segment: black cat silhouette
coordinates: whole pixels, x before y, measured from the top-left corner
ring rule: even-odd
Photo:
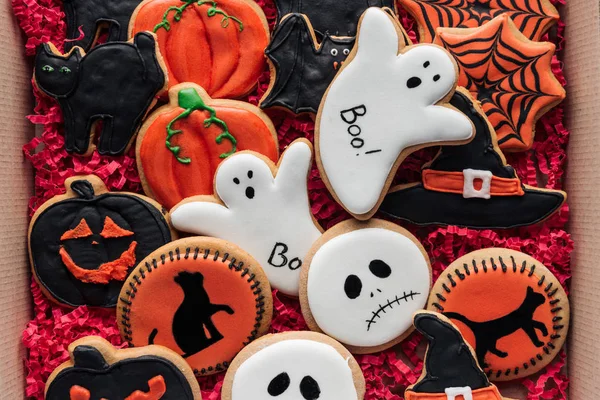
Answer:
[[[157,57],[157,46],[154,34],[147,32],[137,33],[133,42],[112,42],[95,47],[86,55],[80,47],[74,47],[67,55],[62,55],[53,45],[46,43],[38,49],[35,64],[35,83],[42,91],[51,97],[56,98],[64,114],[66,150],[71,153],[89,154],[93,148],[90,137],[96,123],[102,120],[102,130],[98,143],[98,153],[114,155],[122,154],[128,148],[139,128],[146,113],[165,84],[165,73]]]
[[[77,46],[82,47],[86,52],[90,49],[94,43],[99,33],[100,28],[106,29],[107,33],[107,41],[127,41],[129,21],[136,7],[140,4],[142,0],[64,0],[64,9],[66,18],[67,32],[67,37],[70,41],[65,42],[65,51],[69,51],[72,47]],[[79,38],[81,30],[83,37]]]
[[[485,355],[489,352],[499,357],[504,358],[509,354],[497,348],[497,341],[521,329],[525,332],[536,347],[540,347],[544,346],[544,342],[540,341],[535,330],[539,330],[544,337],[548,335],[548,331],[546,327],[543,323],[533,319],[533,315],[537,308],[546,302],[545,296],[534,291],[533,287],[528,287],[525,298],[521,305],[515,310],[504,316],[490,321],[480,322],[475,322],[456,312],[443,312],[446,317],[460,321],[469,327],[475,336],[476,346],[476,354],[479,362],[483,367],[487,366],[484,361]]]
[[[223,335],[219,332],[212,321],[212,316],[218,312],[223,311],[230,315],[234,314],[234,310],[227,305],[212,304],[204,286],[204,276],[199,272],[192,273],[184,271],[179,273],[173,280],[183,289],[184,299],[174,315],[172,327],[172,333],[177,345],[184,351],[183,358],[191,356],[205,349],[224,338]],[[152,344],[158,332],[156,328],[150,335],[149,344]]]

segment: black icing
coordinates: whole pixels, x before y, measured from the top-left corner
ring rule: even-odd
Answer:
[[[302,396],[305,400],[315,400],[319,399],[321,391],[318,383],[315,379],[310,376],[306,376],[301,379],[300,385],[300,392]]]
[[[90,346],[78,346],[75,350],[75,365],[61,371],[50,384],[46,396],[46,400],[66,400],[70,398],[69,391],[75,385],[88,389],[91,395],[90,400],[108,399],[113,400],[121,400],[138,390],[145,392],[149,390],[148,381],[156,376],[160,376],[164,379],[167,390],[160,400],[194,400],[192,389],[188,381],[181,371],[170,361],[159,356],[149,355],[122,360],[109,366],[98,350]]]
[[[272,379],[267,387],[267,391],[269,395],[274,397],[278,396],[282,394],[289,388],[290,382],[290,377],[286,372],[282,372]]]
[[[423,334],[429,344],[425,359],[425,365],[426,375],[417,382],[411,390],[415,392],[428,393],[444,393],[446,388],[453,387],[469,387],[473,390],[484,388],[491,385],[485,374],[478,365],[473,354],[460,333],[453,325],[440,319],[438,315],[431,313],[418,313],[414,319],[414,324],[417,330]]]
[[[322,38],[320,46],[313,40],[312,29],[304,16],[300,14],[293,14],[286,17],[273,34],[271,41],[265,52],[275,69],[275,80],[274,85],[260,104],[261,108],[278,107],[285,107],[297,114],[305,112],[316,113],[324,93],[336,74],[339,68],[354,44],[355,38],[343,38],[326,35]],[[336,2],[336,8],[344,2]],[[338,65],[336,70],[334,63]]]
[[[146,201],[135,195],[106,193],[98,196],[93,195],[93,189],[88,181],[74,181],[72,187],[79,197],[69,199],[52,204],[40,214],[32,226],[30,238],[31,254],[34,271],[40,284],[60,303],[75,307],[82,305],[105,307],[115,307],[123,282],[113,280],[106,284],[84,283],[73,276],[65,266],[59,254],[61,246],[65,247],[69,254],[80,267],[87,269],[97,269],[101,263],[117,259],[130,245],[132,241],[136,241],[136,261],[140,261],[157,248],[171,241],[169,226],[161,211]],[[133,236],[114,238],[103,238],[99,234],[102,230],[107,215],[120,227],[134,232]],[[62,234],[78,225],[83,218],[86,222],[94,235],[90,237],[60,241]]]
[[[54,53],[47,43],[39,47],[35,63],[35,80],[38,87],[48,95],[57,99],[64,115],[65,125],[65,148],[70,153],[85,154],[90,146],[90,135],[96,122],[102,121],[102,131],[99,136],[97,149],[100,154],[117,155],[123,153],[137,132],[148,109],[165,83],[165,76],[156,55],[156,45],[154,37],[150,33],[142,32],[135,36],[134,43],[122,42],[112,42],[95,47],[87,55],[82,56],[81,48],[76,47],[67,56],[59,55]]]
[[[369,263],[369,269],[373,275],[374,275],[379,278],[386,278],[390,276],[391,274],[391,269],[389,265],[383,261],[378,259],[375,259]]]

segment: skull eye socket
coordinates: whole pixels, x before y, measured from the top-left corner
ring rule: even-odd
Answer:
[[[371,261],[369,265],[369,269],[373,275],[374,275],[379,278],[386,278],[390,276],[391,274],[391,269],[389,265],[383,261],[381,260],[376,259],[376,260]]]
[[[344,290],[348,298],[353,299],[359,297],[362,289],[362,283],[359,277],[355,275],[350,275],[346,278],[344,286]]]
[[[125,229],[118,226],[108,215],[105,220],[102,232],[99,234],[104,238],[116,238],[130,236],[134,235],[134,232]]]
[[[60,238],[61,241],[66,240],[81,238],[89,237],[93,234],[89,226],[84,218],[82,218],[78,225],[72,229],[65,231]]]
[[[282,372],[270,381],[267,390],[269,395],[274,396],[272,397],[278,396],[284,393],[288,388],[290,384],[290,377],[286,372]]]

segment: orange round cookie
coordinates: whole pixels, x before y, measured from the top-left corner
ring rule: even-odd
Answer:
[[[514,250],[494,248],[472,252],[456,260],[440,275],[431,292],[428,309],[443,313],[456,325],[469,344],[474,348],[479,362],[490,379],[497,381],[509,380],[531,375],[550,363],[565,341],[569,323],[569,304],[567,296],[560,283],[548,269],[532,257]]]
[[[198,375],[207,375],[224,371],[235,356],[243,347],[267,331],[272,317],[272,298],[270,286],[263,271],[252,257],[236,246],[219,239],[203,237],[194,237],[179,240],[166,245],[154,252],[139,264],[123,287],[117,308],[117,318],[121,334],[130,345],[139,346],[158,344],[169,348],[182,355]]]

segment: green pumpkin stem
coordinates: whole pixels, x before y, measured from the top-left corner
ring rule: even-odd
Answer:
[[[179,157],[181,146],[172,146],[171,141],[172,137],[184,131],[177,129],[173,129],[174,123],[189,116],[195,110],[206,111],[210,114],[209,118],[205,119],[203,123],[205,128],[210,127],[213,123],[218,125],[223,131],[215,140],[217,144],[221,144],[224,139],[229,140],[232,147],[230,151],[220,154],[220,158],[226,158],[236,152],[237,148],[237,140],[229,131],[227,124],[216,116],[216,111],[206,104],[194,88],[186,88],[179,91],[178,96],[178,105],[185,110],[169,122],[166,128],[167,130],[166,146],[174,155],[179,162],[185,164],[192,163],[189,157]]]
[[[191,5],[195,4],[201,6],[206,4],[211,6],[207,12],[208,17],[212,17],[218,14],[222,16],[221,25],[224,29],[229,26],[229,20],[232,20],[238,23],[240,33],[244,29],[242,21],[236,17],[226,14],[223,10],[219,9],[216,1],[212,0],[181,0],[185,3],[179,7],[173,6],[169,7],[164,13],[162,21],[154,27],[153,32],[156,33],[159,29],[163,28],[167,31],[169,31],[171,27],[171,23],[169,22],[168,17],[171,11],[176,11],[172,19],[176,22],[181,20],[183,12]]]

